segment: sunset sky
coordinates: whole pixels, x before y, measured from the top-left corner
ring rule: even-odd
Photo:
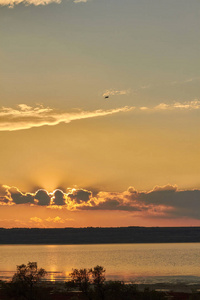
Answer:
[[[1,143],[0,158],[0,227],[69,227],[100,226],[200,226],[200,41],[199,37],[200,21],[200,0],[24,0],[0,0],[0,139]]]

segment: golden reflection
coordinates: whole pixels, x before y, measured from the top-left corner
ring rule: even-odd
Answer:
[[[49,280],[53,282],[57,281],[56,280],[56,267],[55,266],[51,266],[50,270],[51,270],[49,273]]]
[[[69,271],[67,271],[63,272],[63,276],[67,279],[65,280],[69,280],[70,279],[70,275],[68,274],[72,273],[72,269]]]
[[[51,272],[50,274],[50,278],[49,279],[51,282],[55,282],[55,278],[54,273]]]

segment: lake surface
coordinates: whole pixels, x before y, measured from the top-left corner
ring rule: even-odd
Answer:
[[[106,280],[123,280],[127,282],[144,283],[155,283],[160,282],[177,283],[181,282],[190,283],[200,283],[200,243],[189,243],[185,244],[111,244],[89,245],[0,245],[0,279],[9,281],[16,270],[16,265],[25,264],[30,261],[36,261],[39,267],[45,268],[48,272],[46,279],[54,281],[61,280],[67,280],[73,268],[90,268],[99,265],[103,266],[106,270]]]

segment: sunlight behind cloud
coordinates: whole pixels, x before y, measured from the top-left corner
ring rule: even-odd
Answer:
[[[21,205],[29,206],[33,208],[38,207],[45,207],[58,213],[61,209],[66,211],[64,212],[91,211],[118,211],[129,212],[135,216],[146,216],[150,218],[167,217],[176,219],[176,218],[181,217],[192,218],[198,220],[200,219],[199,209],[200,189],[186,190],[181,190],[175,185],[168,184],[164,186],[155,186],[152,190],[146,191],[138,191],[132,186],[122,192],[115,191],[117,192],[99,191],[95,196],[92,191],[80,188],[79,189],[69,188],[68,187],[67,192],[61,190],[57,190],[50,192],[41,189],[36,191],[35,193],[24,193],[16,187],[10,187],[5,185],[1,186],[2,194],[0,198],[0,205],[9,205],[11,203],[16,206]],[[45,218],[45,220],[35,216],[30,218],[30,221],[36,223],[42,223],[43,221],[52,223],[64,223],[70,219],[64,219],[59,216]]]

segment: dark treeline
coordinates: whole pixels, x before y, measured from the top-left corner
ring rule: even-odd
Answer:
[[[100,228],[89,227],[83,228],[42,229],[34,228],[30,229],[26,228],[16,228],[10,229],[0,228],[0,244],[80,244],[127,243],[183,243],[200,242],[200,227],[129,227],[107,228]]]

